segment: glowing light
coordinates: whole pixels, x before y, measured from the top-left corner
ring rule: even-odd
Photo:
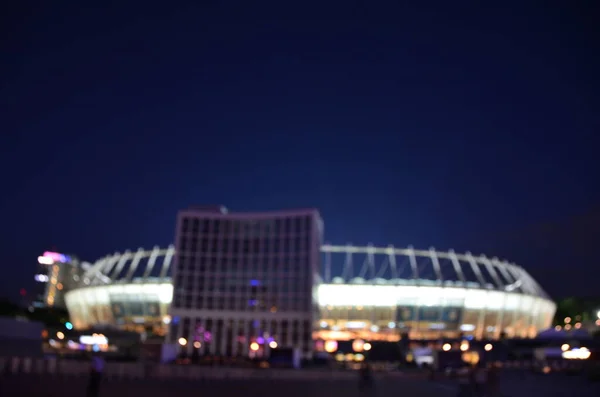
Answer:
[[[199,349],[201,347],[201,343],[199,341],[195,341],[193,344],[194,348]]]
[[[59,331],[58,333],[57,331],[57,335],[56,333],[57,338],[61,340],[64,339],[65,336],[64,333]]]
[[[571,318],[570,317],[566,317],[564,320],[565,325],[566,324],[569,324],[571,322]]]
[[[366,327],[366,323],[361,321],[348,321],[346,324],[346,328],[351,329],[357,329],[364,328]]]
[[[178,339],[178,341],[179,345],[183,346],[187,345],[187,339],[182,337]]]
[[[450,351],[451,349],[451,344],[449,343],[445,343],[444,345],[443,343],[442,350],[445,351]]]
[[[564,327],[564,329],[568,331],[569,330],[572,328],[571,324],[566,324]]]
[[[555,325],[555,330],[558,331],[559,331],[563,328],[559,325],[557,325],[556,327]]]
[[[54,262],[54,260],[48,257],[43,256],[39,256],[38,259],[38,263],[44,265],[52,265]]]
[[[485,351],[491,351],[493,349],[493,345],[489,343],[485,345],[484,348]]]
[[[364,351],[370,351],[372,347],[370,343],[366,342],[368,343],[364,343],[363,348]]]
[[[45,283],[49,281],[49,277],[47,275],[43,274],[36,274],[34,277],[35,281],[41,282]]]
[[[278,347],[278,346],[277,342],[273,340],[269,342],[269,347],[272,349],[274,349]]]
[[[461,357],[463,361],[472,365],[474,365],[478,363],[480,359],[479,355],[477,351],[470,351],[462,353]]]
[[[474,331],[476,327],[472,324],[463,324],[460,326],[460,330],[466,332]]]
[[[395,328],[396,324],[393,322],[389,322],[388,324],[388,328],[393,328],[391,329]]]
[[[66,322],[65,324],[65,328],[69,330],[72,330],[73,328],[73,324],[70,322]]]
[[[598,326],[600,326],[600,319],[599,319],[595,321],[595,324]]]
[[[51,259],[53,262],[66,263],[70,262],[70,257],[66,255],[54,252],[51,252],[48,251],[44,252],[43,257]]]
[[[327,342],[326,340],[324,347],[326,352],[331,353],[335,352],[338,348],[338,344],[337,341],[332,340],[328,340]]]
[[[259,344],[255,342],[252,342],[250,345],[250,349],[253,351],[255,351],[259,350]]]
[[[599,320],[600,318],[600,310],[598,310],[596,314],[598,318]]]
[[[171,316],[167,315],[165,315],[162,320],[165,325],[169,325],[171,322]]]
[[[582,325],[579,321],[577,324],[576,322],[574,326],[576,329],[580,329]]]
[[[580,347],[582,348],[579,348],[567,351],[563,351],[562,356],[563,358],[571,360],[583,360],[587,359],[591,356],[591,352],[586,348],[584,347]]]
[[[107,345],[108,343],[108,339],[102,334],[95,334],[91,335],[84,335],[80,336],[79,341],[81,344],[88,345]]]
[[[564,351],[568,351],[570,349],[570,345],[565,343],[565,345],[564,343],[561,347],[561,349],[564,353]]]
[[[362,354],[357,354],[354,356],[354,360],[358,362],[361,362],[365,360],[365,356]]]
[[[357,352],[361,352],[363,351],[365,342],[363,340],[357,339],[353,341],[352,346],[353,351]]]
[[[326,321],[321,321],[320,323],[320,327],[323,328],[327,328],[328,324]]]
[[[463,342],[462,342],[460,346],[460,350],[463,351],[463,352],[468,350],[469,348],[469,343],[465,341]]]

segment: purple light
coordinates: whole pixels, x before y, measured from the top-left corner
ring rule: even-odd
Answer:
[[[259,286],[260,284],[259,280],[253,280],[255,279],[251,280],[250,281],[250,285],[253,286]]]
[[[249,306],[256,306],[257,304],[257,300],[249,300],[248,302]]]
[[[263,337],[258,337],[256,341],[258,342],[256,343],[263,344],[264,344],[265,341]]]
[[[44,252],[43,256],[52,260],[55,262],[64,263],[66,263],[70,262],[70,258],[67,256],[59,253],[46,251],[47,252]]]
[[[256,328],[258,328],[260,324],[260,321],[258,320],[254,320],[253,322],[253,326]]]

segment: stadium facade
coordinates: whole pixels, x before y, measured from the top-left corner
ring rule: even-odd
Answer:
[[[312,348],[310,340],[319,341],[337,340],[396,341],[408,337],[413,339],[454,338],[465,336],[497,340],[500,336],[530,338],[551,325],[556,306],[534,279],[520,266],[492,257],[407,248],[320,244],[324,226],[315,210],[306,210],[243,214],[228,213],[223,209],[196,208],[182,212],[178,219],[176,246],[112,254],[91,264],[83,263],[77,286],[66,291],[65,300],[74,326],[81,329],[100,324],[109,324],[125,329],[167,336],[170,342],[183,341],[183,350],[197,349],[206,354],[229,355],[268,351],[270,345],[293,347],[306,351]],[[316,343],[318,350],[324,343]]]

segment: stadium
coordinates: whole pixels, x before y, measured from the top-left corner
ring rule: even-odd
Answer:
[[[336,340],[397,341],[407,336],[414,339],[453,338],[469,336],[479,339],[498,339],[502,337],[529,338],[550,327],[556,306],[534,279],[520,266],[495,258],[450,252],[404,248],[343,245],[321,245],[321,274],[315,279],[313,298],[317,312],[313,326],[313,340],[321,341]],[[94,262],[81,264],[81,270],[73,276],[65,293],[66,305],[76,330],[104,324],[115,326],[122,329],[163,336],[168,332],[171,319],[169,310],[173,297],[172,268],[177,248],[170,246],[166,248],[141,249],[109,255]]]

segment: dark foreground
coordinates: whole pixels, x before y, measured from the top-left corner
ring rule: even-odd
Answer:
[[[100,397],[146,397],[177,396],[270,397],[351,397],[366,396],[453,397],[457,395],[456,385],[451,381],[431,381],[409,377],[392,379],[381,379],[377,381],[375,390],[362,393],[358,390],[356,382],[333,380],[318,381],[314,380],[200,380],[196,381],[178,380],[159,381],[155,379],[107,381],[102,384]],[[591,383],[580,377],[561,375],[538,375],[527,373],[503,373],[501,397],[528,397],[532,396],[549,397],[600,397],[600,383]],[[19,396],[60,397],[85,397],[87,379],[82,378],[44,377],[20,375],[2,379],[0,383],[0,396],[5,397]]]
[[[345,397],[385,395],[393,395],[417,397],[433,396],[440,397],[453,397],[455,393],[444,388],[440,389],[439,385],[416,380],[404,379],[380,380],[377,385],[377,389],[380,393],[360,393],[355,382],[341,381],[321,381],[309,380],[305,381],[251,380],[210,380],[198,381],[172,380],[163,382],[152,380],[113,381],[103,383],[100,392],[101,397],[155,397],[182,396],[263,397]],[[84,379],[36,378],[14,377],[4,381],[0,396],[5,397],[20,396],[59,397],[85,397],[86,383]]]

